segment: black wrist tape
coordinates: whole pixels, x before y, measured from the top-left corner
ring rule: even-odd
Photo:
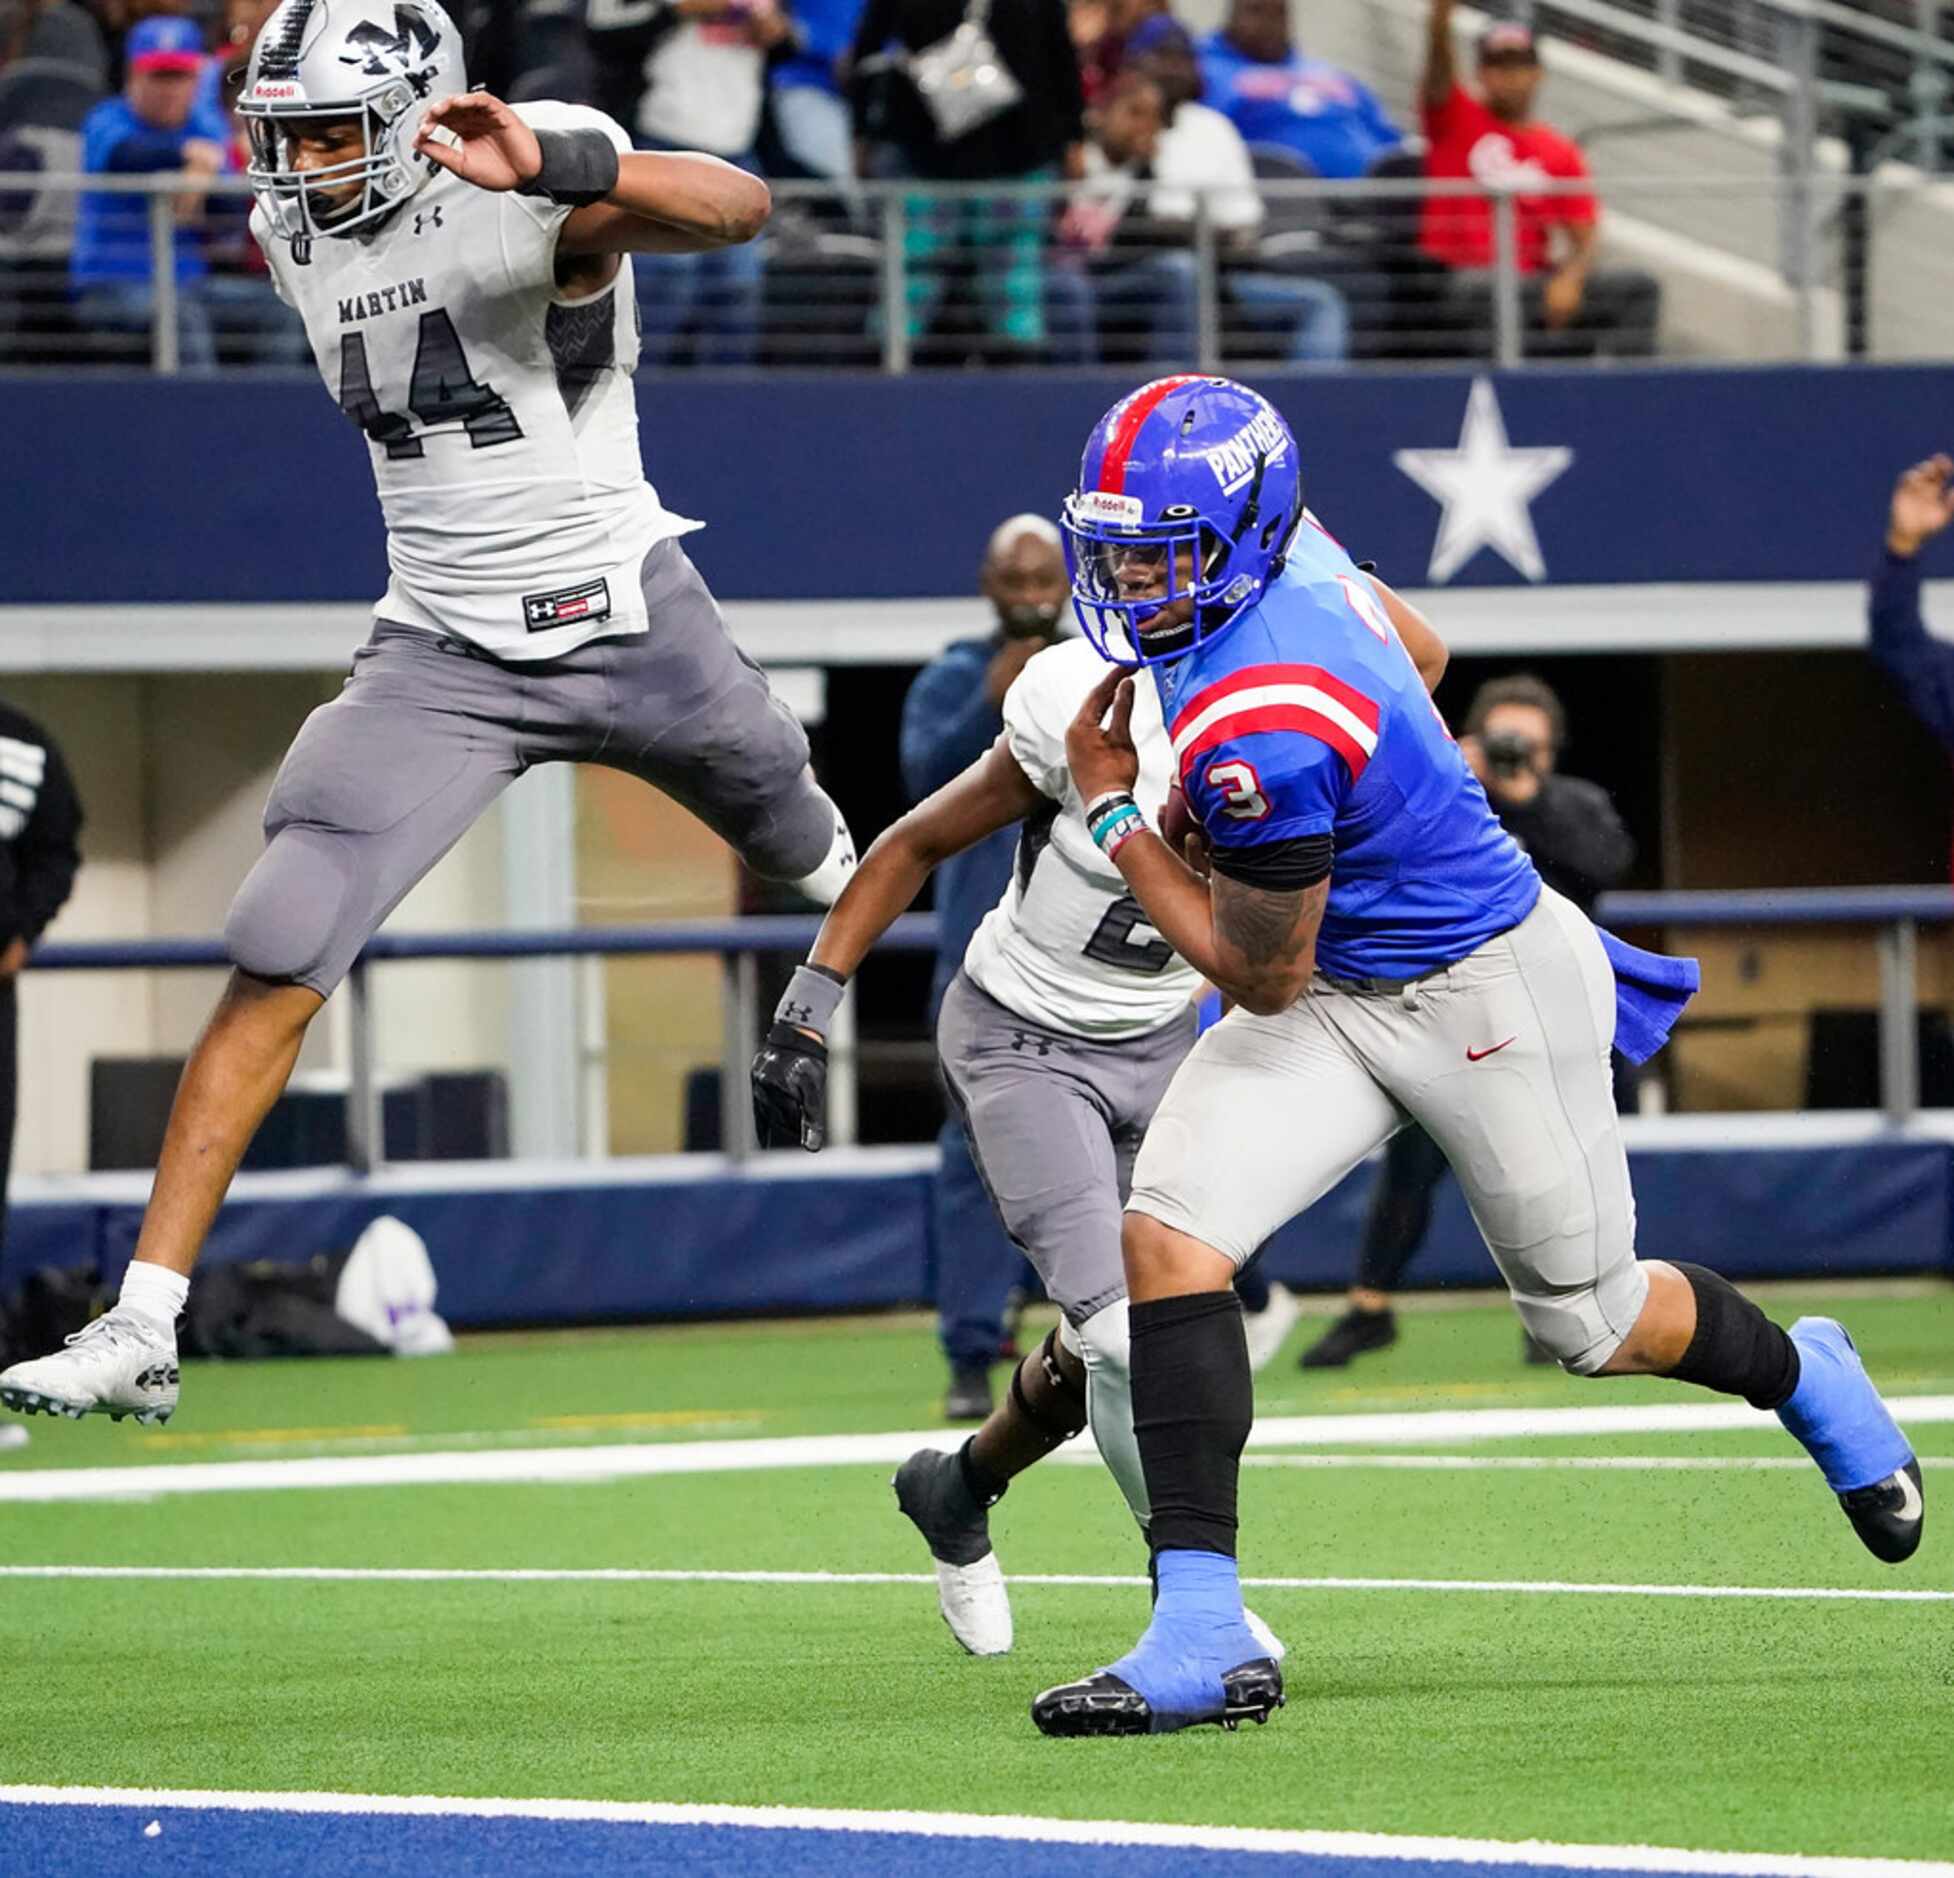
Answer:
[[[1695,1298],[1697,1322],[1691,1341],[1672,1377],[1743,1398],[1761,1410],[1776,1410],[1796,1389],[1800,1375],[1800,1359],[1786,1332],[1721,1276],[1701,1266],[1671,1260],[1690,1285]]]
[[[596,128],[567,131],[540,130],[535,133],[541,152],[541,167],[536,176],[518,187],[517,193],[543,197],[561,206],[583,206],[603,200],[616,188],[620,167],[619,153],[606,133]]]

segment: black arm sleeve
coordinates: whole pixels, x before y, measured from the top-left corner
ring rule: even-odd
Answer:
[[[35,941],[69,898],[80,861],[78,839],[83,819],[81,803],[59,748],[41,733],[46,751],[46,770],[36,805],[14,847],[16,894],[12,935]]]
[[[1212,851],[1213,870],[1238,883],[1271,892],[1296,892],[1312,887],[1329,876],[1334,856],[1333,837],[1325,834],[1245,847],[1215,847]]]

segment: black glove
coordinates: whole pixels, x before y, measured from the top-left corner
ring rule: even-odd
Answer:
[[[797,1026],[775,1020],[750,1069],[757,1139],[762,1149],[798,1145],[810,1152],[819,1151],[825,1140],[825,1097],[828,1054],[826,1045]]]

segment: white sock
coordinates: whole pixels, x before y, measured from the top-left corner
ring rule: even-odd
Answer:
[[[159,1264],[147,1261],[132,1261],[127,1268],[119,1295],[119,1303],[139,1312],[171,1332],[187,1298],[188,1278]]]
[[[834,812],[835,832],[828,855],[813,872],[792,883],[794,890],[823,906],[832,906],[853,874],[857,861],[854,840],[838,810]]]

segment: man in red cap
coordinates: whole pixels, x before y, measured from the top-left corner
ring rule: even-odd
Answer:
[[[219,109],[197,101],[206,56],[200,27],[182,16],[155,15],[137,22],[126,39],[127,80],[122,94],[98,104],[83,123],[83,168],[91,173],[186,172],[201,179],[216,176],[226,165],[230,133]],[[71,277],[83,326],[146,333],[151,322],[155,298],[147,199],[145,195],[84,192],[79,196]],[[180,355],[185,366],[207,366],[215,361],[210,321],[197,287],[207,273],[200,224],[204,197],[184,193],[174,201],[174,267],[178,286]]]
[[[1474,180],[1487,192],[1512,194],[1515,213],[1515,264],[1521,276],[1525,347],[1531,355],[1603,352],[1624,357],[1653,354],[1660,290],[1653,277],[1638,271],[1594,268],[1600,209],[1588,190],[1547,193],[1550,185],[1588,179],[1585,159],[1573,140],[1533,115],[1543,71],[1535,34],[1520,22],[1495,22],[1480,36],[1476,96],[1457,77],[1452,31],[1453,0],[1432,0],[1421,97],[1430,178]],[[1483,340],[1491,323],[1492,277],[1498,258],[1492,194],[1451,195],[1426,199],[1419,237],[1423,252],[1453,271],[1451,287],[1462,320]]]

